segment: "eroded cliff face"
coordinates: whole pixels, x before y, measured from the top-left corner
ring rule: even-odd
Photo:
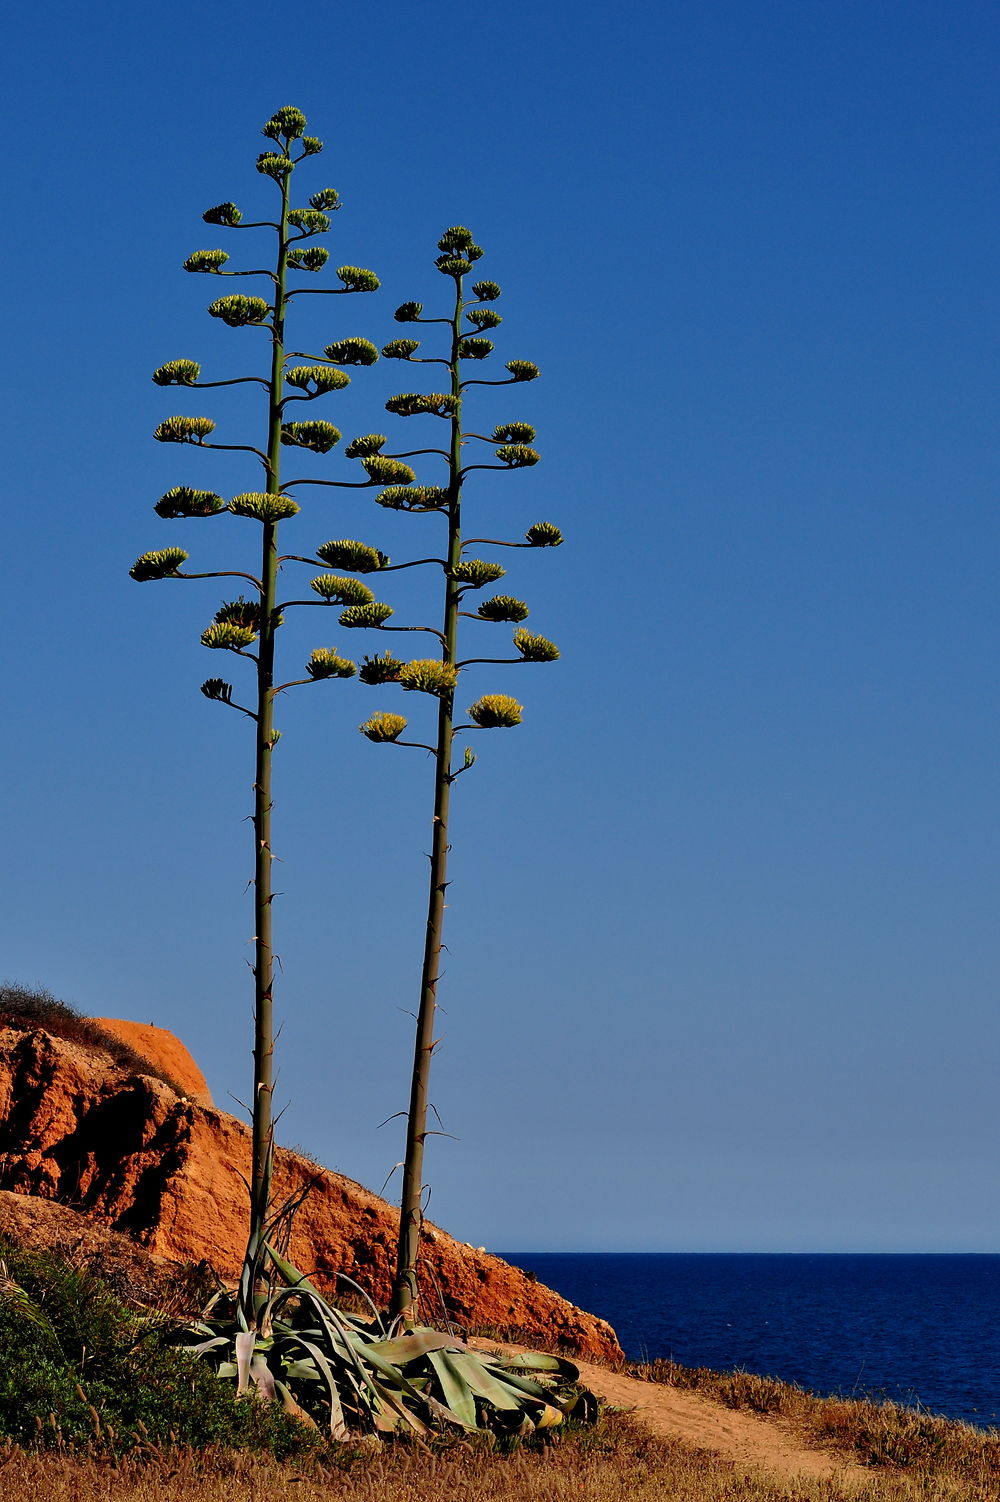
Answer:
[[[67,1205],[161,1257],[187,1262],[209,1261],[225,1279],[238,1276],[246,1241],[246,1180],[250,1171],[250,1133],[234,1116],[184,1098],[153,1076],[127,1075],[106,1057],[38,1030],[27,1032],[0,1025],[0,1189]],[[477,1252],[429,1224],[422,1256],[437,1283],[449,1318],[457,1324],[513,1332],[584,1357],[617,1359],[621,1354],[612,1328],[494,1256]],[[357,1281],[379,1305],[387,1303],[395,1248],[395,1212],[387,1202],[352,1181],[281,1149],[276,1152],[275,1195],[280,1201],[309,1184],[309,1191],[295,1217],[290,1248],[292,1260],[331,1295],[339,1272]],[[425,1276],[429,1319],[441,1317],[436,1294]]]

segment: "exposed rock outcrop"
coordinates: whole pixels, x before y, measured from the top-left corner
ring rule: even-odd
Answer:
[[[250,1170],[250,1134],[237,1118],[181,1096],[157,1077],[128,1074],[107,1056],[44,1032],[0,1026],[0,1189],[61,1203],[122,1234],[157,1256],[183,1262],[209,1261],[224,1278],[238,1275],[246,1239],[246,1180]],[[424,1249],[431,1319],[439,1316],[435,1280],[449,1317],[458,1324],[518,1333],[584,1357],[615,1359],[621,1354],[612,1328],[494,1256],[476,1251],[429,1224]],[[282,1200],[309,1183],[311,1189],[294,1218],[291,1258],[332,1294],[338,1272],[356,1280],[379,1303],[387,1302],[395,1242],[395,1212],[384,1200],[352,1181],[281,1149],[276,1154],[275,1194]],[[184,1082],[179,1058],[171,1059],[170,1076]],[[142,1040],[132,1035],[127,1040],[138,1050]]]

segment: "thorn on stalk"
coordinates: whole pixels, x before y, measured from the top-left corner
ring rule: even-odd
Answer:
[[[394,1164],[383,1184],[380,1191],[380,1194],[384,1194],[385,1189],[397,1171],[403,1168],[404,1165],[401,1161]]]

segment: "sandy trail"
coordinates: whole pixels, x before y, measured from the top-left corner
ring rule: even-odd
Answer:
[[[864,1481],[871,1474],[849,1457],[835,1452],[805,1447],[777,1421],[730,1409],[699,1394],[661,1384],[645,1382],[572,1357],[579,1368],[582,1382],[609,1406],[627,1410],[651,1432],[721,1456],[747,1468],[763,1468],[787,1478],[801,1477]],[[522,1346],[508,1346],[477,1338],[468,1343],[479,1350],[527,1350]]]

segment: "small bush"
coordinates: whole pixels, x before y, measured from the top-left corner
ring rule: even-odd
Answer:
[[[213,1446],[269,1451],[281,1459],[316,1447],[316,1435],[285,1416],[278,1407],[255,1399],[237,1399],[232,1388],[214,1376],[208,1366],[169,1345],[170,1328],[163,1317],[130,1310],[94,1275],[47,1254],[22,1252],[0,1246],[6,1273],[0,1267],[0,1438],[25,1446],[118,1453],[151,1445]]]

